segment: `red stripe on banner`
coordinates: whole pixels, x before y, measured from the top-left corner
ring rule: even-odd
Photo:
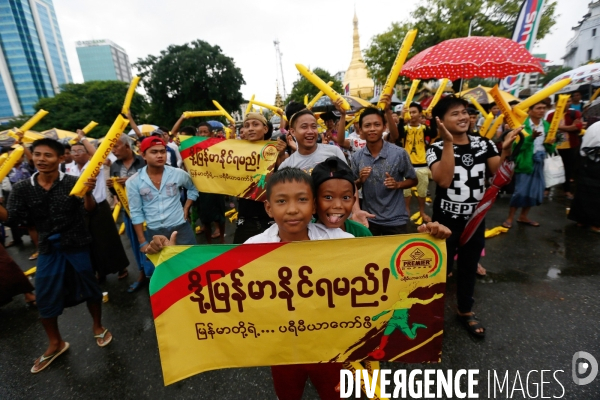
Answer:
[[[197,152],[201,150],[205,149],[221,142],[228,139],[220,138],[209,138],[198,143],[190,147],[180,151],[182,158],[188,158],[193,152]]]
[[[172,281],[150,297],[154,319],[157,318],[174,304],[186,296],[194,292],[188,289],[189,282],[188,277],[189,272],[193,271],[197,271],[203,278],[200,284],[204,287],[206,286],[206,272],[210,270],[218,270],[223,271],[227,277],[233,270],[238,269],[247,264],[277,249],[286,243],[274,243],[258,244],[246,246],[240,246],[228,251],[182,275]],[[167,267],[168,261],[161,265],[161,267]],[[215,279],[213,275],[213,282],[221,278]]]

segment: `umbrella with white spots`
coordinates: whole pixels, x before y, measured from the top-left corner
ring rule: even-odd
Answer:
[[[484,37],[473,36],[469,37],[446,40],[421,52],[409,60],[403,67],[400,74],[413,79],[420,79],[447,78],[453,81],[461,78],[468,79],[476,77],[485,78],[502,78],[520,73],[543,72],[541,62],[545,61],[532,56],[524,46],[509,39],[498,37]]]

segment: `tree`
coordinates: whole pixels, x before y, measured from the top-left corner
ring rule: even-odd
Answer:
[[[117,81],[92,81],[80,84],[70,83],[61,86],[61,92],[54,97],[40,99],[34,106],[36,111],[43,109],[50,112],[32,129],[39,131],[55,128],[72,131],[83,128],[92,120],[98,122],[98,126],[90,132],[90,136],[96,138],[104,136],[121,110],[128,88],[128,83]],[[131,106],[132,113],[138,117],[146,111],[147,103],[141,94],[135,93]],[[12,128],[21,126],[30,116],[22,116],[10,121],[8,125]]]
[[[302,75],[298,80],[294,82],[292,90],[285,102],[286,104],[293,100],[294,101],[302,103],[304,102],[304,96],[308,95],[309,100],[313,98],[320,90],[310,82]],[[339,93],[343,93],[342,83],[334,78],[329,72],[321,68],[318,67],[311,71],[321,78],[324,82],[334,81],[332,88]]]
[[[213,46],[201,40],[197,40],[187,44],[170,46],[165,50],[161,51],[159,56],[150,55],[134,64],[139,71],[139,75],[142,79],[141,83],[151,101],[150,110],[151,118],[150,123],[169,126],[185,111],[191,111],[212,110],[216,109],[211,100],[216,100],[227,110],[237,110],[243,101],[240,89],[245,82],[240,69],[236,67],[233,59],[224,55],[219,46]]]
[[[473,20],[471,36],[482,36],[511,37],[523,0],[426,0],[426,2],[411,12],[411,20],[393,24],[383,33],[373,37],[369,46],[364,52],[364,60],[371,75],[376,82],[384,82],[391,68],[406,32],[411,29],[418,29],[418,34],[408,58],[421,51],[448,39],[468,36],[469,26]],[[556,22],[556,1],[552,0],[546,4],[541,18],[536,40],[540,40],[547,35]]]

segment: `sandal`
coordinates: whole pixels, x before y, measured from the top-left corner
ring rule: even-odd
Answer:
[[[479,262],[477,268],[476,273],[477,275],[482,277],[486,276],[486,270]]]
[[[136,291],[141,288],[144,282],[145,281],[139,282],[141,281],[135,281],[135,282],[131,284],[127,291],[128,293],[132,293]]]
[[[112,334],[105,328],[104,332],[100,334],[96,335],[94,335],[94,337],[96,340],[96,342],[99,347],[104,347],[111,343],[113,338]],[[105,342],[104,339],[107,333],[111,335],[110,336]],[[99,340],[103,340],[102,344],[101,342],[100,344]]]
[[[458,321],[459,320],[470,334],[478,338],[485,338],[485,329],[478,319],[472,311],[469,315],[463,315],[457,314]],[[477,332],[477,329],[483,329],[483,332]]]
[[[120,280],[125,278],[128,277],[129,273],[128,275],[128,271],[129,270],[125,269],[118,274],[118,279]]]
[[[39,254],[40,253],[36,251],[36,252],[32,254],[29,258],[29,260],[36,260],[38,258]]]
[[[39,368],[39,365],[45,362],[45,365],[40,368],[36,369],[36,365],[33,366],[30,371],[31,373],[35,374],[40,372],[46,368],[59,356],[69,349],[70,346],[68,342],[65,342],[65,346],[61,350],[54,353],[48,356],[43,355],[40,357],[37,365],[38,365]]]
[[[508,222],[509,221],[505,221],[501,224],[502,226],[503,227],[508,229],[512,228],[512,223]]]

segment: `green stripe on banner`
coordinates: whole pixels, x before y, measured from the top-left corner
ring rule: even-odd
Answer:
[[[198,136],[194,136],[182,142],[180,146],[179,145],[179,150],[182,151],[194,146],[196,144],[206,140],[210,138]]]
[[[172,281],[180,276],[185,274],[201,265],[206,263],[236,247],[240,245],[197,245],[190,247],[178,254],[170,258],[157,266],[150,282],[150,295],[154,294],[160,290]]]

